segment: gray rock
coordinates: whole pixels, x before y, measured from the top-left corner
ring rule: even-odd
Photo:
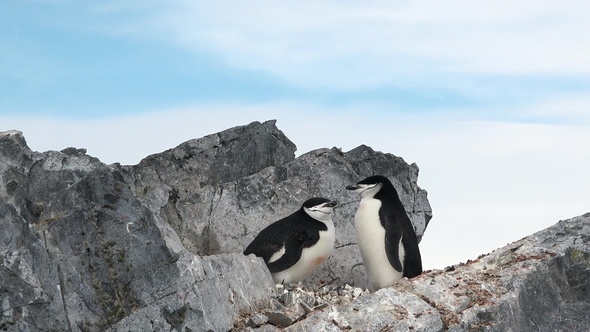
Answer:
[[[364,287],[367,282],[357,245],[352,221],[360,197],[347,191],[345,187],[373,174],[382,174],[389,177],[400,193],[400,197],[416,229],[417,234],[420,239],[432,215],[425,191],[417,186],[418,167],[414,164],[408,165],[401,158],[375,151],[364,145],[345,153],[335,148],[315,150],[294,158],[295,146],[276,128],[274,120],[231,129],[226,132],[187,142],[173,149],[145,158],[138,166],[125,167],[124,176],[137,197],[155,213],[159,214],[177,233],[184,247],[195,254],[206,255],[242,251],[255,236],[267,225],[296,211],[306,199],[315,195],[338,200],[341,206],[335,209],[333,218],[336,230],[335,254],[305,283],[312,284],[337,278],[340,284],[347,283]],[[257,156],[254,164],[243,165],[252,155]]]
[[[307,282],[313,284],[323,280],[361,285],[366,282],[362,267],[353,268],[360,260],[354,237],[352,218],[358,198],[349,195],[344,187],[376,172],[389,176],[397,187],[420,236],[432,216],[425,192],[416,186],[418,168],[393,155],[376,152],[364,145],[346,154],[337,149],[319,149],[295,158],[295,145],[270,121],[256,122],[183,143],[177,147],[148,157],[135,166],[105,165],[81,148],[69,147],[60,151],[32,152],[19,131],[0,132],[0,265],[2,314],[0,318],[0,329],[11,331],[28,330],[117,331],[140,330],[229,330],[236,318],[268,307],[268,299],[276,294],[272,280],[261,259],[242,256],[241,251],[263,227],[295,210],[310,196],[325,196],[340,200],[341,205],[336,212],[338,239],[334,256]],[[315,309],[302,294],[288,311],[289,325]]]
[[[195,331],[223,331],[228,330],[233,326],[235,319],[244,312],[251,312],[266,305],[270,296],[274,294],[274,287],[259,259],[232,254],[216,256],[211,256],[200,259],[195,256],[186,255],[187,259],[180,263],[182,267],[178,283],[166,295],[156,299],[149,305],[135,311],[110,327],[108,331],[147,331],[155,329],[153,321],[158,321],[159,325],[167,331],[171,329],[182,331],[188,330]]]
[[[267,316],[269,323],[278,327],[283,328],[287,327],[291,325],[300,319],[305,315],[305,311],[299,304],[295,304],[294,306],[277,309],[273,309],[265,311],[265,316]]]
[[[275,291],[270,274],[260,259],[236,253],[199,257],[185,250],[174,230],[161,218],[136,198],[123,177],[124,170],[117,165],[107,166],[78,149],[69,148],[59,152],[51,151],[40,154],[31,152],[21,134],[17,132],[0,133],[0,226],[0,266],[2,314],[0,318],[0,329],[10,331],[70,330],[75,331],[118,331],[188,329],[193,331],[228,330],[239,315],[263,307]]]
[[[249,327],[258,327],[267,323],[268,322],[268,318],[267,316],[263,314],[258,313],[250,317],[246,325]]]
[[[441,331],[443,327],[438,312],[414,294],[396,291],[393,287],[379,290],[373,294],[362,296],[349,305],[341,306],[332,306],[314,316],[290,326],[286,331],[341,331],[345,330],[358,331]]]
[[[215,331],[238,330],[275,331],[280,329],[259,319],[256,328],[235,322],[264,313],[269,322],[293,331],[385,330],[390,331],[587,331],[590,324],[590,213],[565,221],[467,263],[425,273],[411,280],[403,279],[394,286],[371,294],[363,290],[366,282],[351,223],[358,199],[343,188],[371,174],[386,174],[395,185],[420,238],[432,214],[424,191],[417,186],[418,167],[390,154],[379,153],[364,145],[345,153],[335,148],[315,150],[294,158],[295,147],[270,121],[243,126],[184,143],[176,148],[148,157],[137,166],[106,165],[77,148],[39,153],[31,151],[20,131],[0,132],[0,301],[2,308],[0,331]],[[332,258],[303,285],[276,288],[261,259],[240,254],[245,246],[266,225],[294,211],[309,196],[321,195],[341,201],[334,215],[338,242]]]
[[[443,271],[430,271],[410,280],[403,279],[390,288],[382,289],[373,294],[362,296],[348,305],[331,306],[328,310],[320,311],[289,327],[288,331],[322,330],[327,331],[355,330],[370,331],[571,331],[587,331],[590,324],[590,260],[590,213],[560,223],[465,264],[450,267]]]

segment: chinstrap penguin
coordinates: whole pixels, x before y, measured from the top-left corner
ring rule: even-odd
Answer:
[[[334,250],[335,231],[331,216],[337,202],[325,198],[315,197],[309,199],[302,204],[301,208],[292,214],[271,224],[262,230],[247,247],[244,251],[245,255],[253,254],[262,257],[270,272],[275,283],[297,283],[310,276],[315,269],[328,259]]]
[[[367,273],[371,291],[390,286],[403,277],[412,278],[422,273],[421,257],[414,228],[400,200],[397,192],[391,182],[385,176],[375,175],[362,180],[355,185],[347,186],[346,189],[360,193],[361,199],[354,220],[354,225],[358,244]]]

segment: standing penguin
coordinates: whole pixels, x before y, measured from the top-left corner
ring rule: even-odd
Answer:
[[[292,214],[271,224],[262,230],[247,247],[244,251],[245,255],[253,254],[263,258],[272,276],[275,283],[297,283],[306,278],[332,254],[334,248],[335,234],[334,224],[331,219],[332,212],[337,202],[325,198],[315,197],[309,199],[302,204],[301,208]]]
[[[347,186],[346,189],[358,192],[361,198],[354,222],[357,241],[368,276],[371,291],[375,291],[381,288],[390,286],[403,277],[412,278],[422,273],[421,257],[414,228],[398,196],[397,192],[390,181],[385,176],[375,175],[362,180],[355,185]]]

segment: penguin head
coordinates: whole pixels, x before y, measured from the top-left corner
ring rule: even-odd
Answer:
[[[303,203],[302,208],[306,214],[317,220],[322,222],[330,220],[333,210],[338,202],[330,200],[326,198],[318,197],[314,197],[309,199]]]
[[[373,197],[384,187],[382,186],[391,185],[391,183],[386,177],[379,175],[375,175],[367,178],[361,181],[354,185],[347,186],[346,189],[349,190],[354,191],[360,194],[362,198],[369,197]]]

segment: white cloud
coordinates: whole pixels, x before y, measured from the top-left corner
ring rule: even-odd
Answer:
[[[535,118],[541,121],[565,123],[576,125],[586,125],[590,123],[590,95],[583,93],[575,93],[557,94],[549,98],[544,99],[536,104],[518,110],[523,117],[528,117]]]
[[[481,1],[470,3],[455,1],[441,3],[433,1],[403,2],[377,1],[361,2],[297,1],[200,2],[180,1],[176,10],[167,10],[158,23],[172,40],[182,47],[199,52],[215,52],[232,65],[244,69],[269,72],[289,82],[300,85],[326,87],[369,87],[387,84],[424,84],[427,76],[456,73],[523,74],[590,74],[590,42],[581,31],[590,31],[590,21],[586,17],[590,4],[586,2],[525,1],[516,3],[505,1]]]

